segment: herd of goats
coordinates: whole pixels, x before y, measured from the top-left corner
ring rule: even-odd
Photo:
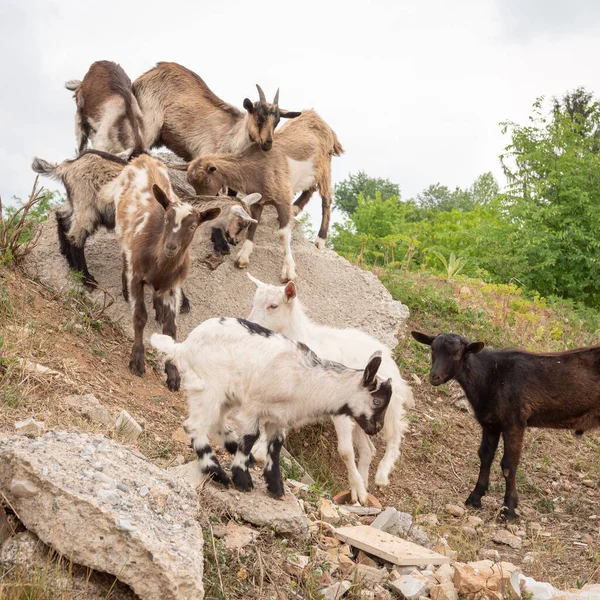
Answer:
[[[324,209],[316,246],[323,249],[328,231],[332,198],[331,159],[344,151],[335,133],[314,110],[290,111],[279,108],[279,90],[270,104],[258,84],[259,101],[243,100],[245,113],[218,98],[198,75],[177,63],[160,63],[133,82],[116,62],[101,61],[93,63],[82,81],[68,81],[66,87],[75,92],[78,157],[55,165],[36,157],[33,170],[62,181],[67,193],[66,202],[55,211],[60,249],[71,268],[81,273],[86,286],[98,285],[87,266],[84,251],[86,241],[100,226],[114,231],[122,253],[122,296],[133,305],[134,342],[130,362],[131,373],[142,376],[145,370],[143,333],[147,320],[144,286],[152,287],[155,316],[164,334],[152,334],[150,344],[166,357],[165,368],[169,390],[185,389],[189,410],[185,428],[197,455],[199,470],[221,483],[245,491],[253,487],[249,467],[257,460],[263,461],[267,491],[279,498],[285,493],[278,460],[286,430],[331,416],[338,436],[338,451],[347,468],[352,501],[366,503],[370,466],[376,450],[369,437],[382,431],[387,448],[375,474],[375,485],[388,486],[406,427],[404,410],[414,405],[411,389],[401,376],[390,349],[371,336],[357,329],[335,329],[314,322],[306,315],[297,296],[295,265],[291,250],[291,222],[318,189]],[[569,429],[579,435],[600,425],[600,346],[557,353],[539,354],[510,349],[494,351],[453,332],[434,336],[412,331],[416,341],[431,346],[430,384],[437,386],[454,379],[461,385],[482,429],[479,478],[466,503],[477,508],[488,489],[491,467],[502,434],[505,447],[501,465],[506,484],[502,518],[517,518],[516,476],[527,426]],[[276,206],[279,222],[279,236],[284,253],[283,286],[269,285],[249,276],[257,287],[249,319],[216,317],[201,324],[181,343],[175,343],[177,314],[190,308],[181,288],[191,268],[190,243],[203,223],[208,223],[215,252],[226,252],[246,233],[235,263],[240,267],[248,266],[255,232],[265,203]],[[169,167],[185,171],[195,196],[171,182],[167,165],[148,153],[150,149],[165,146],[184,162]],[[210,446],[210,438],[234,455],[229,477]],[[278,131],[280,118],[289,119]]]

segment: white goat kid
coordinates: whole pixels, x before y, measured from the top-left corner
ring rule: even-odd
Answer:
[[[372,353],[378,351],[382,353],[381,376],[392,380],[393,393],[385,419],[383,433],[386,443],[386,451],[378,466],[375,478],[376,485],[383,487],[389,485],[389,475],[400,455],[400,446],[406,426],[404,420],[405,408],[415,406],[411,389],[401,376],[389,348],[371,336],[357,329],[336,329],[315,323],[306,315],[298,298],[295,283],[290,281],[286,286],[268,285],[249,275],[257,287],[249,320],[307,345],[322,357],[355,368],[365,363]],[[333,420],[338,440],[338,451],[347,468],[352,501],[366,503],[370,466],[375,450],[371,440],[345,416],[333,416]],[[263,435],[253,452],[255,459],[262,461],[265,457],[265,441]],[[357,469],[354,455],[353,440],[358,450],[359,458]]]
[[[268,453],[264,473],[268,491],[280,498],[284,492],[279,466],[279,455],[286,429],[317,421],[329,415],[343,414],[353,418],[368,435],[373,435],[383,428],[385,414],[392,394],[391,380],[384,381],[376,376],[382,356],[377,352],[366,364],[366,368],[358,370],[320,358],[305,345],[243,319],[215,318],[206,321],[192,331],[183,343],[177,344],[170,336],[155,334],[151,336],[150,343],[176,365],[180,372],[189,407],[189,415],[184,425],[198,457],[201,471],[227,486],[231,481],[220,465],[209,443],[209,435],[224,439],[226,449],[236,453],[232,465],[232,479],[237,490],[247,491],[254,486],[248,469],[252,448],[259,436],[260,427],[265,431],[268,443]],[[240,441],[226,424],[229,413],[235,414],[241,435]]]

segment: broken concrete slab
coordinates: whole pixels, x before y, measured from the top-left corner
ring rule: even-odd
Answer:
[[[215,502],[229,514],[259,527],[269,527],[282,534],[287,534],[295,536],[306,536],[308,532],[308,524],[307,519],[297,499],[287,487],[283,499],[275,499],[268,495],[262,476],[258,477],[254,475],[254,489],[250,492],[240,492],[232,488],[225,489],[209,480],[201,490],[199,496],[200,504]]]
[[[420,596],[428,596],[431,585],[422,577],[416,577],[412,575],[402,575],[396,580],[391,582],[390,587],[406,600],[418,600]]]
[[[319,591],[319,596],[324,600],[338,600],[344,596],[351,586],[351,582],[346,580],[333,584]]]
[[[341,540],[368,553],[400,566],[412,566],[439,565],[450,562],[449,558],[413,543],[366,525],[336,528],[335,535]]]
[[[196,493],[183,482],[174,480],[168,473],[148,462],[139,454],[104,436],[53,431],[33,440],[20,436],[0,436],[0,487],[26,527],[52,548],[75,563],[112,574],[128,585],[142,598],[149,600],[197,599],[203,596],[202,575],[203,569],[202,532],[192,517],[197,505]],[[31,482],[35,493],[15,494],[11,491],[14,480]]]

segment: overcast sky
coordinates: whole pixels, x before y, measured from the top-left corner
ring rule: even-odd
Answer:
[[[412,197],[433,182],[466,187],[480,174],[491,169],[502,183],[498,157],[509,140],[501,135],[499,122],[507,119],[525,123],[536,96],[555,96],[581,85],[600,94],[600,1],[591,0],[387,0],[378,2],[334,1],[271,2],[251,1],[107,1],[92,3],[78,1],[3,0],[0,23],[1,89],[0,99],[0,193],[5,201],[13,195],[26,196],[34,178],[29,166],[34,155],[56,162],[74,155],[74,101],[63,85],[67,79],[81,79],[93,61],[107,58],[121,64],[132,80],[159,61],[176,61],[197,72],[221,98],[240,107],[245,96],[256,99],[255,83],[259,82],[269,97],[280,87],[280,106],[290,109],[314,107],[337,132],[347,154],[333,160],[334,182],[360,169],[374,176],[386,177],[400,184],[403,198]],[[318,199],[312,200],[310,213],[321,214]]]

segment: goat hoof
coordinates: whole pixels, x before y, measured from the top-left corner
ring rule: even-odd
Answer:
[[[316,247],[320,250],[323,250],[326,246],[326,240],[322,238],[318,237],[317,238],[315,243]]]
[[[180,312],[183,314],[189,313],[191,309],[190,301],[189,300],[186,296],[182,294],[182,298],[180,308]]]
[[[96,279],[90,276],[91,277],[84,277],[82,280],[82,284],[87,287],[92,289],[96,289],[98,287],[98,283]]]
[[[176,366],[171,362],[167,362],[165,366],[165,371],[167,375],[167,386],[170,391],[175,392],[179,391],[180,387],[181,378],[178,370]]]
[[[212,480],[217,482],[221,484],[226,488],[230,487],[232,482],[229,477],[222,468],[218,467],[214,467],[209,469],[207,473]]]
[[[508,522],[515,521],[519,519],[519,515],[515,511],[510,509],[507,507],[503,507],[498,517],[498,521],[503,522]]]
[[[283,484],[283,482],[276,482],[278,483],[267,484],[267,490],[270,495],[278,499],[283,499],[285,494]]]
[[[245,269],[249,265],[249,261],[245,260],[241,260],[237,259],[235,263],[236,267],[240,268],[241,269]]]
[[[482,507],[481,498],[481,497],[472,493],[467,499],[465,502],[465,505],[480,509]]]
[[[232,469],[232,476],[233,484],[237,490],[245,492],[251,491],[254,488],[251,476],[248,470],[238,467],[234,466]]]
[[[143,377],[145,373],[145,366],[143,361],[142,359],[141,365],[139,361],[132,359],[129,364],[130,372],[135,375],[141,377]]]

